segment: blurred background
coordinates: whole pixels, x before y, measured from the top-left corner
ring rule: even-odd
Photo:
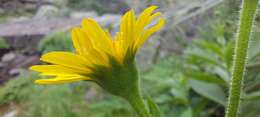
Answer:
[[[82,19],[88,17],[92,17],[113,34],[118,30],[120,19],[123,13],[132,8],[138,13],[148,6],[153,5],[159,6],[158,11],[162,12],[167,21],[167,23],[161,31],[152,36],[138,54],[137,59],[141,76],[143,91],[152,96],[166,117],[223,117],[227,98],[231,71],[235,32],[237,27],[238,15],[240,0],[0,0],[0,117],[137,117],[129,104],[120,98],[110,95],[94,83],[86,82],[79,82],[70,84],[58,85],[37,85],[32,82],[40,77],[36,73],[28,70],[28,67],[35,64],[40,64],[39,57],[46,52],[57,50],[74,51],[71,40],[70,33],[71,27],[79,25]],[[248,54],[247,73],[245,76],[241,103],[240,117],[260,117],[260,27],[260,17],[258,12]]]

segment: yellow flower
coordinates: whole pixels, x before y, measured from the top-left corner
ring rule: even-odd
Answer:
[[[81,27],[77,27],[73,28],[71,32],[73,44],[77,53],[61,52],[52,52],[45,54],[40,59],[45,62],[50,63],[49,65],[36,65],[31,67],[32,70],[40,72],[42,76],[51,76],[54,78],[48,78],[36,80],[35,82],[41,84],[53,84],[66,83],[83,80],[93,81],[97,83],[108,90],[118,90],[113,88],[109,89],[110,85],[114,85],[112,86],[119,88],[122,86],[115,86],[123,83],[120,82],[124,82],[128,83],[137,78],[125,78],[128,77],[138,77],[137,72],[135,68],[135,55],[137,51],[152,34],[158,30],[164,25],[165,21],[161,16],[160,12],[153,12],[158,7],[152,6],[143,11],[140,15],[136,18],[133,10],[128,11],[123,17],[120,26],[119,32],[116,33],[115,37],[113,37],[105,30],[100,27],[93,19],[89,18],[83,19]],[[155,24],[151,24],[154,20]]]
[[[31,67],[30,69],[41,73],[40,76],[47,76],[47,78],[36,80],[35,82],[39,84],[54,84],[67,83],[84,80],[85,81],[93,81],[112,94],[122,97],[129,101],[140,117],[150,117],[149,109],[146,106],[145,102],[143,101],[141,92],[139,86],[139,78],[135,63],[135,55],[138,50],[150,36],[164,25],[165,21],[161,16],[161,12],[153,12],[158,7],[152,6],[143,11],[137,18],[136,18],[133,10],[128,11],[123,17],[120,26],[119,32],[113,37],[105,30],[100,27],[93,19],[88,18],[83,20],[81,27],[74,27],[71,32],[73,44],[75,48],[76,53],[58,51],[45,54],[41,57],[42,61],[49,63],[48,65],[36,65]]]

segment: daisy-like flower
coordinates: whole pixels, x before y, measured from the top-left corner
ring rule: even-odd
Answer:
[[[73,44],[77,53],[57,51],[44,54],[41,58],[42,61],[49,63],[48,65],[36,65],[31,67],[30,69],[41,73],[42,76],[49,76],[52,78],[46,78],[37,80],[34,82],[41,84],[54,84],[67,83],[84,80],[85,81],[91,81],[95,82],[109,92],[115,95],[123,97],[128,99],[132,97],[139,96],[139,79],[135,64],[135,56],[137,51],[152,34],[160,29],[164,25],[165,21],[161,16],[161,12],[153,12],[158,7],[152,6],[143,11],[137,18],[133,10],[128,11],[123,17],[120,26],[119,32],[113,37],[97,23],[92,18],[87,18],[82,21],[81,27],[74,27],[71,32]],[[128,96],[132,91],[134,95]]]

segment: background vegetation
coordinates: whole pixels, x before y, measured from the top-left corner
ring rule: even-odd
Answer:
[[[212,9],[202,15],[203,23],[192,31],[182,29],[177,26],[173,29],[168,27],[162,31],[162,34],[157,34],[153,39],[162,40],[165,38],[170,38],[177,44],[179,49],[169,52],[172,54],[154,60],[152,65],[147,69],[140,69],[142,81],[143,90],[152,96],[166,117],[223,117],[228,93],[231,71],[235,32],[237,27],[237,15],[236,11],[229,11],[229,3],[224,2]],[[0,88],[0,116],[13,112],[17,113],[17,117],[109,117],[136,117],[135,113],[125,101],[119,98],[110,95],[95,84],[90,82],[80,82],[71,84],[47,86],[34,84],[33,81],[38,78],[37,73],[30,71],[25,68],[19,74],[3,84]],[[260,108],[260,26],[260,19],[258,15],[255,24],[253,36],[250,46],[248,56],[247,73],[245,77],[240,115],[242,117],[258,117]],[[90,10],[96,12],[100,15],[108,13],[123,13],[129,7],[129,3],[122,3],[116,0],[107,3],[106,0],[91,0],[87,1],[73,0],[68,0],[65,5],[59,5],[64,15],[72,11]],[[32,53],[38,55],[51,51],[58,50],[74,51],[72,45],[68,31],[62,32],[54,32],[41,39],[37,47],[37,53]],[[0,37],[0,48],[11,48],[5,40]],[[165,3],[155,2],[153,0],[148,3],[154,3],[164,8]],[[166,37],[173,31],[177,32],[175,36]],[[0,17],[0,19],[6,19],[6,17]],[[21,52],[19,49],[14,52]],[[192,33],[197,33],[191,37]],[[107,7],[106,4],[112,4]],[[13,11],[11,14],[17,12]]]

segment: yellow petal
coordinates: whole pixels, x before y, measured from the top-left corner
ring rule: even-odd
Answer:
[[[97,49],[94,49],[90,51],[89,54],[89,60],[93,62],[93,64],[97,64],[107,66],[109,63],[109,59],[106,53],[102,53],[101,51]]]
[[[133,10],[131,10],[126,13],[125,14],[122,19],[122,21],[120,25],[120,33],[121,33],[123,37],[122,37],[124,42],[123,45],[124,43],[123,47],[125,48],[123,48],[125,52],[128,48],[130,44],[131,45],[132,45],[135,35],[134,28],[135,30],[135,23],[136,23],[135,19],[135,15]]]
[[[70,75],[81,74],[79,75],[87,74],[91,72],[90,70],[86,71],[86,70],[84,71],[75,69],[62,66],[58,65],[36,65],[31,67],[30,68],[30,69],[38,72],[42,72],[42,74],[47,75],[56,75],[63,74]]]
[[[79,28],[73,28],[72,31],[72,37],[74,45],[78,53],[86,58],[90,63],[95,64],[104,64],[107,60],[107,59],[104,54],[106,54],[99,49],[96,48],[98,47],[94,47],[89,37],[83,29]]]
[[[100,49],[105,52],[109,54],[112,54],[112,40],[104,30],[100,27],[98,23],[96,23],[93,19],[87,18],[82,21],[82,26],[84,30],[93,43],[93,47],[94,46],[98,47],[95,49]]]
[[[149,22],[150,22],[157,17],[161,16],[161,12],[157,12],[153,14],[149,17],[148,23]]]
[[[149,7],[142,12],[139,16],[137,20],[137,24],[135,25],[137,25],[136,29],[136,33],[139,34],[141,33],[145,26],[149,24],[151,21],[151,17],[150,19],[152,12],[153,14],[153,11],[158,7],[156,6],[151,6]]]
[[[85,77],[78,76],[74,77],[68,77],[70,78],[66,77],[59,77],[47,79],[40,79],[35,81],[35,83],[40,84],[61,84],[74,82],[84,80],[92,80],[91,78]]]
[[[46,62],[59,65],[75,69],[84,71],[88,71],[88,68],[91,64],[83,57],[72,53],[66,52],[59,52],[55,51],[57,52],[52,52],[45,54],[41,57],[41,60]]]
[[[165,24],[165,20],[163,18],[159,18],[157,24],[156,24],[143,32],[143,36],[142,34],[141,38],[138,39],[136,44],[135,45],[135,49],[141,48],[139,47],[142,46],[144,43],[152,34],[160,29],[161,29],[161,27]]]
[[[122,59],[123,61],[123,56],[124,56],[126,51],[125,50],[123,45],[124,41],[123,42],[123,37],[122,33],[118,32],[115,37],[115,39],[113,45],[115,50],[115,54],[116,58],[120,61],[118,62],[123,62]]]
[[[93,48],[92,44],[88,36],[87,36],[86,32],[84,32],[81,28],[75,27],[77,28],[73,28],[71,32],[73,44],[78,54],[79,53],[80,55],[84,55],[83,54],[88,52],[89,51]]]
[[[124,16],[122,22],[120,26],[120,32],[122,33],[123,37],[122,36],[123,44],[124,46],[122,47],[123,51],[126,52],[128,48],[128,47],[133,48],[134,54],[138,48],[145,42],[148,37],[156,31],[160,29],[164,24],[164,20],[161,18],[158,19],[158,23],[153,26],[149,26],[149,25],[153,20],[161,15],[161,13],[159,12],[153,13],[153,11],[158,7],[156,6],[151,6],[143,11],[135,21],[135,19],[133,14],[132,11],[127,12]],[[116,41],[117,43],[119,42],[117,41]],[[130,43],[133,42],[135,43]]]

